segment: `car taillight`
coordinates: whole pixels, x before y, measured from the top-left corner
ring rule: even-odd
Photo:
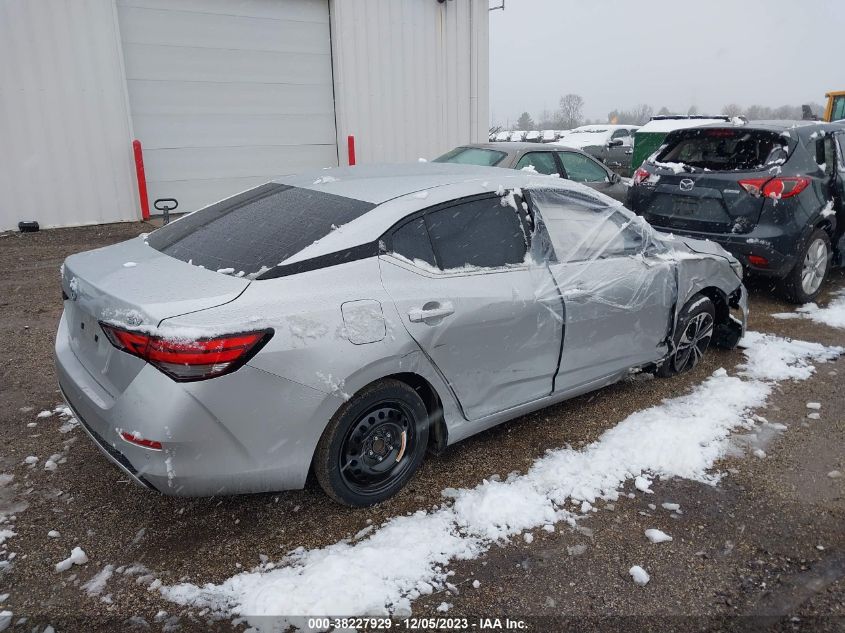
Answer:
[[[120,435],[123,440],[136,445],[152,450],[162,450],[163,446],[161,442],[141,437],[137,432],[120,431]]]
[[[236,370],[254,355],[273,335],[272,329],[214,337],[193,339],[171,339],[134,330],[129,330],[101,322],[100,325],[110,342],[118,349],[143,359],[173,379],[180,382],[203,380],[219,376]]]
[[[740,180],[739,184],[745,191],[754,196],[761,196],[777,199],[787,198],[796,195],[808,187],[810,183],[810,179],[805,177],[778,177],[774,178],[757,178]]]
[[[634,172],[633,177],[633,184],[637,185],[649,178],[649,173],[645,168],[640,167]]]

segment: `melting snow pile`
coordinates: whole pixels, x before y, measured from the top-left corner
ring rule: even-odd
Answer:
[[[555,449],[536,461],[525,475],[513,474],[506,479],[485,481],[474,489],[447,489],[443,495],[454,501],[433,511],[392,518],[362,540],[341,542],[319,549],[298,548],[277,564],[267,563],[217,584],[196,585],[187,583],[161,587],[162,596],[179,604],[205,608],[222,617],[243,617],[258,631],[271,631],[304,624],[296,614],[407,615],[414,599],[445,587],[450,573],[445,567],[452,561],[476,558],[493,545],[530,530],[563,521],[574,524],[578,515],[564,508],[578,504],[587,513],[598,500],[615,501],[626,483],[636,481],[636,488],[647,493],[654,478],[681,477],[709,484],[718,483],[720,474],[709,472],[715,462],[729,452],[731,431],[746,425],[750,410],[764,405],[776,380],[808,378],[814,370],[811,361],[821,362],[834,358],[845,350],[750,332],[743,341],[747,361],[740,368],[741,379],[720,369],[687,395],[663,401],[660,405],[634,413],[584,449]],[[641,567],[632,567],[631,575],[635,583],[646,584],[650,577]],[[655,542],[669,539],[668,535],[649,531]]]
[[[797,308],[796,312],[780,313],[772,314],[772,316],[779,319],[808,319],[818,323],[837,328],[845,328],[845,291],[840,291],[834,295],[834,297],[826,307],[821,308],[815,303],[809,303]]]

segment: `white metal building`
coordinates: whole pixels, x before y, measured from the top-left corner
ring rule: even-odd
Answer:
[[[348,163],[347,136],[354,135],[358,163],[404,161],[434,156],[459,143],[487,140],[488,112],[488,0],[31,0],[2,0],[0,8],[0,230],[15,228],[20,220],[36,220],[44,227],[135,220],[142,216],[132,141],[141,141],[150,207],[157,198],[177,198],[180,211],[189,211],[283,174]]]

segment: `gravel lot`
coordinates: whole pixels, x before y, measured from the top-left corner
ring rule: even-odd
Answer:
[[[304,491],[193,500],[167,498],[132,485],[99,453],[80,429],[61,434],[58,416],[36,420],[36,413],[60,404],[52,362],[52,344],[61,309],[58,268],[66,255],[123,240],[152,228],[138,223],[0,235],[0,333],[6,350],[0,376],[1,472],[14,474],[13,481],[0,489],[0,509],[18,514],[8,549],[17,553],[10,570],[0,576],[0,593],[11,593],[1,607],[29,620],[15,631],[52,623],[56,631],[137,630],[231,630],[231,622],[209,623],[203,615],[185,610],[146,589],[145,572],[115,575],[108,584],[111,603],[90,596],[80,587],[106,565],[142,565],[163,582],[217,582],[259,563],[259,553],[274,559],[297,547],[317,548],[353,535],[369,524],[441,503],[440,491],[447,487],[472,487],[494,474],[522,471],[548,448],[589,443],[631,413],[683,392],[721,366],[731,368],[743,359],[740,352],[712,351],[694,373],[670,380],[628,381],[514,421],[458,444],[439,458],[430,458],[402,495],[373,509],[353,510],[330,504],[313,481]],[[444,599],[452,604],[449,616],[523,618],[530,630],[768,630],[845,631],[845,479],[826,476],[832,470],[845,471],[845,393],[840,387],[845,359],[820,366],[814,377],[801,383],[783,382],[764,415],[790,427],[766,448],[767,458],[736,457],[720,466],[729,473],[717,488],[680,480],[654,483],[654,495],[625,499],[584,522],[582,531],[559,526],[554,533],[536,532],[533,543],[516,542],[492,549],[480,559],[451,566],[460,594],[432,595],[414,603],[414,615],[432,615]],[[761,289],[752,291],[752,329],[827,344],[845,345],[845,332],[799,320],[776,320],[769,314],[793,310]],[[53,567],[79,544],[91,561],[59,575]],[[657,526],[676,537],[673,542],[655,546],[643,539],[643,529]],[[646,565],[653,578],[646,588],[634,585],[626,573],[632,564]],[[803,422],[809,400],[821,402],[821,420]],[[685,513],[672,519],[659,505],[665,500],[680,503]],[[44,471],[43,462],[54,453],[67,459],[54,471]],[[845,287],[845,276],[836,272],[828,290]],[[23,462],[31,454],[41,459],[33,468]]]

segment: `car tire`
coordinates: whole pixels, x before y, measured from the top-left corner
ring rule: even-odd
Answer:
[[[358,392],[337,411],[325,430],[317,446],[313,466],[317,480],[327,495],[341,504],[356,507],[370,506],[385,500],[397,493],[410,479],[422,463],[427,447],[429,431],[429,415],[423,401],[414,389],[405,383],[394,379],[386,379],[372,384]]]
[[[695,294],[685,305],[679,314],[673,338],[673,351],[656,370],[656,375],[660,377],[669,377],[692,370],[698,363],[708,348],[712,339],[715,326],[715,307],[711,299],[701,294]]]
[[[832,256],[831,240],[827,232],[821,229],[815,229],[808,238],[800,251],[796,264],[786,277],[781,280],[779,288],[784,298],[791,303],[802,304],[814,301],[820,292],[831,266]]]

